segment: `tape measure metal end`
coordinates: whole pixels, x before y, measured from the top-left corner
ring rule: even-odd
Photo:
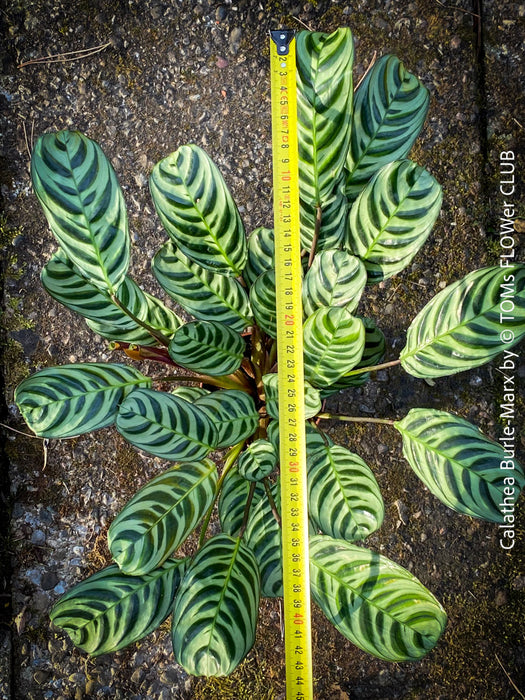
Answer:
[[[295,33],[293,30],[271,30],[270,33],[271,38],[277,46],[277,51],[278,55],[288,55],[291,42],[294,39]]]

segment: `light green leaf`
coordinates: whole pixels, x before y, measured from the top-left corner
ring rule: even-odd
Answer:
[[[354,51],[351,31],[347,28],[340,28],[329,35],[317,32],[299,32],[296,41],[297,67],[297,117],[298,121],[300,198],[308,206],[325,205],[332,196],[334,185],[343,169],[349,145],[353,92],[352,69]]]
[[[346,235],[348,208],[348,202],[342,184],[334,183],[334,192],[331,198],[327,199],[320,209],[303,201],[300,202],[300,235],[302,248],[310,252],[317,233],[316,251],[340,248]],[[316,220],[320,217],[320,223]]]
[[[486,437],[478,428],[466,420],[447,412],[430,409],[412,409],[404,419],[394,424],[403,437],[403,453],[413,470],[433,494],[444,504],[461,513],[493,522],[504,523],[502,505],[508,495],[512,494],[514,503],[525,483],[523,469],[515,459],[511,459],[502,446]],[[505,469],[499,467],[503,462]]]
[[[146,574],[162,564],[184,541],[194,529],[212,504],[217,483],[217,470],[215,464],[208,459],[201,462],[187,462],[175,466],[152,479],[136,493],[112,522],[108,532],[108,546],[113,558],[124,573],[136,575]]]
[[[265,374],[262,379],[265,391],[266,407],[268,413],[272,418],[279,419],[278,389],[278,373]],[[313,417],[320,411],[322,403],[319,391],[313,387],[305,380],[304,385],[305,415],[305,419]]]
[[[416,377],[439,377],[453,374],[479,366],[490,361],[504,351],[511,359],[513,355],[510,349],[525,336],[525,264],[516,264],[512,268],[488,267],[474,271],[440,291],[419,313],[412,322],[407,332],[407,342],[400,355],[402,366],[410,374]]]
[[[260,592],[260,575],[254,555],[241,541],[222,533],[211,537],[196,555],[182,581],[175,599],[173,614],[172,641],[176,660],[190,674],[200,676],[222,676],[231,674],[254,644]]]
[[[169,346],[170,357],[178,364],[193,371],[212,376],[228,375],[234,372],[240,367],[245,352],[245,343],[242,337],[235,331],[224,324],[208,321],[195,321],[183,325],[175,331]]]
[[[158,281],[165,291],[189,313],[199,320],[214,321],[227,325],[240,332],[252,323],[252,314],[247,294],[237,280],[203,269],[200,264],[194,263],[169,241],[162,247],[153,259],[153,271]]]
[[[105,363],[83,363],[46,368],[37,372],[20,383],[15,392],[15,400],[26,423],[39,436],[49,438],[65,438],[78,435],[111,425],[116,419],[120,404],[128,395],[139,387],[147,387],[151,385],[151,381],[134,368],[119,364]]]
[[[325,534],[350,541],[363,540],[381,526],[384,515],[383,499],[376,480],[371,470],[359,456],[340,446],[325,446],[308,454],[308,513],[314,524]]]
[[[151,573],[140,576],[122,574],[117,565],[109,566],[86,579],[69,590],[52,608],[50,618],[54,625],[65,630],[75,645],[93,657],[117,651],[143,638],[158,628],[171,612],[174,598],[186,566],[187,561],[170,559]]]
[[[365,330],[363,322],[359,319],[354,317],[343,307],[325,307],[319,309],[309,316],[303,327],[304,343],[304,366],[305,378],[315,387],[323,388],[328,387],[357,365],[361,359],[363,353],[365,341]]]
[[[43,209],[51,229],[67,256],[84,276],[99,288],[114,293],[123,281],[129,264],[130,248],[126,210],[123,195],[112,167],[99,145],[78,132],[62,131],[45,134],[39,138],[32,152],[31,173],[33,187]]]
[[[362,262],[357,258],[345,251],[335,250],[326,250],[317,254],[304,279],[302,293],[303,309],[306,317],[314,313],[318,308],[344,306],[350,312],[354,311],[358,304],[366,283],[367,277],[365,268]]]
[[[361,649],[384,660],[398,662],[420,659],[436,645],[445,628],[446,614],[439,602],[411,573],[381,555],[339,539],[318,535],[310,538],[310,571],[312,596],[332,624],[347,638]]]
[[[218,436],[216,444],[218,448],[233,446],[251,436],[256,430],[259,419],[259,415],[252,397],[247,393],[239,390],[221,389],[199,398],[195,403],[199,410],[205,413],[216,428]]]
[[[399,272],[408,265],[427,239],[440,211],[442,196],[441,187],[432,175],[423,168],[408,160],[393,161],[380,169],[366,186],[352,206],[348,222],[348,237],[346,243],[348,249],[363,260],[367,270],[369,282],[378,282]]]
[[[428,111],[429,99],[429,92],[416,77],[408,72],[396,56],[386,54],[374,64],[356,91],[351,129],[351,141],[346,166],[348,171],[346,192],[349,198],[353,201],[370,178],[384,165],[394,160],[400,160],[407,156],[421,129]]]
[[[238,461],[238,466],[239,474],[248,481],[260,481],[271,474],[277,466],[278,456],[275,448],[272,443],[265,439],[258,439],[249,444],[241,454]]]
[[[220,172],[206,153],[196,145],[185,145],[161,161],[154,167],[150,180],[151,193],[158,214],[167,232],[184,254],[207,270],[224,275],[239,276],[245,264],[247,255],[245,231],[237,208]]]
[[[216,447],[218,438],[216,428],[206,414],[196,406],[174,395],[148,389],[137,389],[122,402],[116,421],[116,427],[123,437],[138,448],[167,460],[178,461],[200,460]]]

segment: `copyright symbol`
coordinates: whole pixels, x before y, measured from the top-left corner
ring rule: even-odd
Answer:
[[[511,343],[514,339],[514,333],[513,331],[509,329],[504,329],[500,334],[500,338],[503,343],[507,344]]]

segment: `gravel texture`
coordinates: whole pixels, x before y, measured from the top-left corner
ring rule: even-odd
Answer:
[[[6,213],[1,228],[5,405],[3,422],[25,431],[13,401],[13,388],[25,375],[50,364],[111,359],[107,344],[41,291],[39,271],[56,246],[31,191],[28,173],[29,152],[34,138],[46,131],[75,127],[99,142],[112,161],[125,193],[133,242],[132,274],[149,291],[160,294],[148,266],[164,237],[149,198],[147,178],[155,162],[186,142],[203,146],[219,166],[238,203],[247,230],[272,223],[268,29],[281,26],[327,31],[350,25],[356,39],[356,76],[362,74],[375,55],[394,51],[432,92],[429,118],[412,156],[434,174],[444,187],[443,211],[428,243],[409,269],[372,291],[361,311],[376,318],[388,339],[390,359],[399,353],[410,318],[440,289],[472,269],[499,260],[497,231],[502,202],[498,187],[499,151],[523,152],[523,47],[525,4],[485,0],[483,22],[477,21],[478,3],[433,1],[292,2],[116,0],[9,0],[1,5],[2,73],[0,80],[0,200]],[[45,445],[41,441],[6,430],[3,504],[10,519],[9,537],[5,539],[4,614],[0,644],[0,698],[124,698],[134,700],[204,698],[283,698],[284,666],[278,602],[262,601],[259,637],[244,666],[231,678],[214,683],[190,678],[173,662],[167,625],[122,653],[89,660],[49,623],[48,610],[63,592],[110,561],[105,541],[108,524],[134,492],[164,465],[136,452],[112,430]],[[365,655],[336,633],[314,609],[314,672],[319,700],[426,699],[514,699],[525,676],[523,632],[523,515],[519,514],[517,547],[508,555],[499,546],[497,528],[453,514],[431,497],[403,462],[399,442],[387,427],[357,427],[334,423],[328,427],[333,439],[359,453],[375,471],[388,510],[383,528],[366,543],[413,571],[447,607],[450,625],[437,648],[421,663],[409,666],[384,663]],[[412,406],[432,406],[460,413],[497,439],[502,380],[494,363],[431,386],[395,371],[382,371],[364,388],[332,397],[328,407],[331,412],[399,418]],[[524,220],[523,173],[514,200],[518,217]],[[83,57],[65,52],[104,47]],[[61,58],[42,64],[36,60],[57,53]],[[525,367],[516,368],[516,380],[525,381]],[[12,569],[9,604],[8,558]],[[517,236],[516,255],[524,255]]]

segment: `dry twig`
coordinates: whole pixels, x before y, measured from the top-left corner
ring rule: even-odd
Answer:
[[[108,42],[107,43],[86,49],[84,49],[45,56],[30,60],[22,63],[17,66],[19,69],[31,65],[69,62],[71,61],[82,60],[98,53],[109,47],[112,43]]]

